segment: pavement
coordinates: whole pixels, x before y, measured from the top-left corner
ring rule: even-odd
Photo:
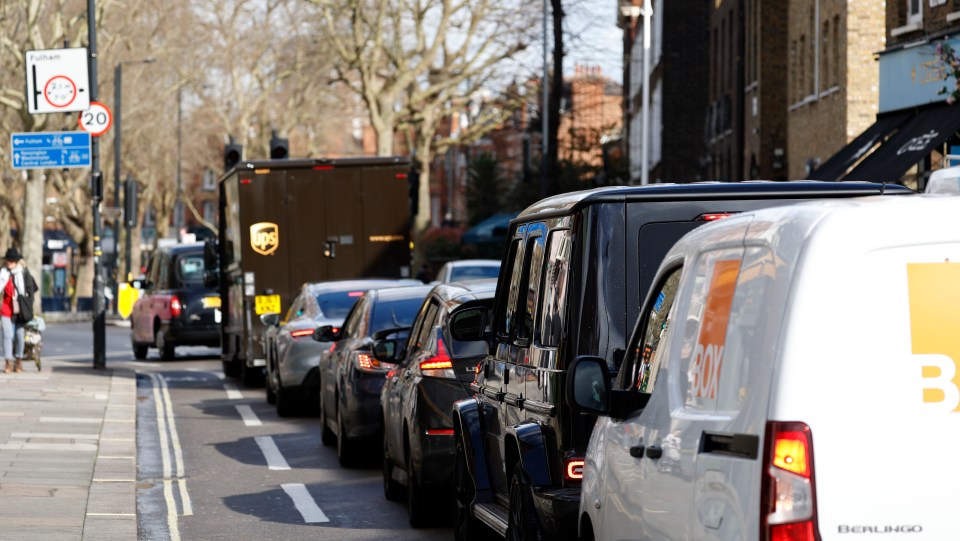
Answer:
[[[137,482],[136,412],[137,396],[136,373],[122,368],[92,369],[92,358],[79,359],[72,355],[69,360],[43,359],[41,372],[32,361],[24,361],[22,373],[0,374],[0,540],[95,540],[137,540],[136,490]]]

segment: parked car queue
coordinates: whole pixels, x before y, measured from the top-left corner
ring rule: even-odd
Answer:
[[[454,445],[453,492],[457,508],[456,539],[474,539],[484,526],[513,539],[578,537],[582,539],[832,539],[853,533],[910,534],[920,538],[954,539],[960,532],[949,520],[947,479],[958,477],[947,454],[960,437],[951,413],[958,408],[957,368],[944,322],[951,322],[960,299],[954,266],[960,241],[950,223],[960,209],[960,197],[909,196],[899,187],[869,185],[834,187],[818,183],[817,189],[765,210],[757,207],[725,212],[669,244],[654,265],[627,266],[627,271],[646,273],[650,291],[630,290],[640,298],[624,347],[599,356],[581,348],[560,367],[557,353],[522,354],[521,344],[557,344],[604,328],[537,293],[570,289],[567,280],[585,253],[574,242],[602,240],[600,215],[574,216],[591,205],[571,200],[560,229],[528,227],[536,219],[518,219],[496,290],[491,314],[470,306],[453,308],[418,365],[441,355],[438,343],[471,342],[488,349],[471,380],[469,393],[450,411]],[[564,491],[557,494],[576,504],[569,519],[572,531],[547,528],[541,504],[531,505],[533,492],[551,484],[552,472],[514,462],[512,479],[500,497],[487,452],[511,458],[504,436],[488,430],[508,428],[525,453],[513,460],[550,456],[558,442],[532,432],[524,420],[539,407],[551,416],[566,408],[574,430],[587,435],[587,448],[578,456],[560,456]],[[384,384],[425,335],[402,325],[367,335],[370,359],[385,364]],[[890,471],[875,447],[877,434],[888,433],[893,421],[908,441],[922,441],[927,458],[916,469],[871,477],[868,472]],[[423,496],[409,478],[415,467],[390,458],[390,445],[384,429],[384,494]],[[481,440],[468,440],[478,417],[469,417],[472,403],[491,412],[489,398],[519,413],[511,426],[480,422]],[[525,373],[524,364],[551,366],[550,395],[536,404],[525,391],[543,388],[542,378]],[[505,338],[521,355],[499,361]],[[616,286],[601,272],[594,283],[602,288]],[[509,395],[511,381],[519,381],[524,394]],[[429,297],[411,326],[422,325]],[[904,365],[919,367],[914,376],[905,376]],[[549,511],[567,511],[550,503]]]

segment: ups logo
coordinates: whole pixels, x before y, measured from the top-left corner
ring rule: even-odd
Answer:
[[[250,226],[250,241],[252,249],[256,252],[262,255],[269,255],[276,251],[279,245],[279,230],[277,224],[268,222],[260,222]]]

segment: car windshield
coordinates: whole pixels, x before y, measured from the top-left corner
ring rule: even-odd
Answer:
[[[370,334],[372,335],[386,329],[412,326],[414,320],[421,306],[426,295],[422,297],[381,301],[374,305],[371,319]]]
[[[331,319],[345,319],[350,310],[359,298],[363,295],[364,291],[360,290],[356,291],[342,291],[321,293],[316,296],[318,306],[323,317]]]
[[[475,279],[497,278],[499,273],[499,266],[464,266],[462,267],[453,267],[451,274],[451,281],[459,281]]]
[[[202,284],[204,279],[204,260],[202,254],[181,255],[177,261],[178,273],[181,282],[185,284]]]

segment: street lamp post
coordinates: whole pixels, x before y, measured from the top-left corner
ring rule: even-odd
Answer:
[[[114,148],[114,207],[120,207],[121,182],[122,128],[122,68],[124,64],[130,65],[135,64],[147,64],[152,63],[156,60],[152,57],[140,60],[123,62],[119,62],[115,65],[114,92],[114,113],[115,117]],[[120,217],[114,220],[114,234],[116,253],[119,254]],[[129,280],[130,270],[130,253],[125,254],[126,262],[126,275]],[[129,252],[130,246],[129,237],[124,247]],[[117,283],[120,279],[114,278],[114,291],[117,291]],[[132,229],[127,226],[126,234],[128,238]],[[119,256],[117,258],[116,266],[119,266]],[[115,313],[118,307],[115,302]]]
[[[176,234],[179,240],[184,223],[183,195],[182,176],[182,95],[183,85],[178,86],[177,103],[177,160],[176,191],[175,216]]]

